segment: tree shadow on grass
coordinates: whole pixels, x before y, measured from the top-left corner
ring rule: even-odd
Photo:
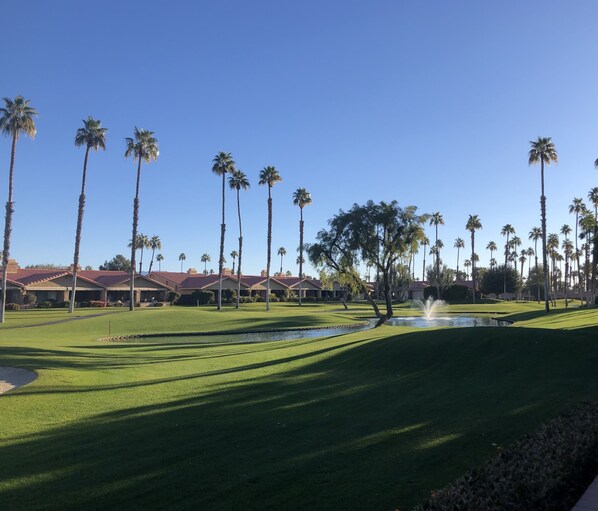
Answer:
[[[325,509],[375,509],[409,508],[435,487],[444,484],[493,453],[495,444],[509,443],[570,403],[596,393],[596,344],[582,340],[580,349],[573,354],[564,336],[546,336],[546,331],[515,329],[506,336],[497,329],[465,329],[415,333],[343,343],[332,349],[270,365],[242,366],[203,379],[200,374],[177,379],[187,381],[186,396],[143,405],[158,384],[169,385],[166,379],[138,389],[136,404],[98,414],[32,435],[7,439],[0,447],[0,502],[5,509],[200,509],[204,510]],[[84,394],[72,398],[85,400]]]

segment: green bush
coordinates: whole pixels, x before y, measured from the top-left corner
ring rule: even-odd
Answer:
[[[53,307],[55,302],[49,300],[45,300],[47,301],[37,303],[37,308],[47,309]]]
[[[5,306],[5,310],[8,311],[20,311],[20,305],[16,303],[6,303]]]
[[[442,298],[447,301],[461,301],[471,297],[471,292],[468,287],[460,285],[450,285],[442,294]]]
[[[180,299],[181,298],[181,294],[177,292],[173,291],[170,291],[167,296],[167,301],[172,305],[176,304]]]
[[[58,308],[68,308],[70,304],[70,300],[66,300],[61,302],[56,302],[55,307]]]
[[[199,290],[193,292],[191,296],[193,303],[199,302],[200,305],[205,305],[210,303],[214,303],[214,292],[207,290]]]
[[[27,305],[34,305],[37,301],[37,296],[33,294],[25,294],[23,297],[23,303]]]
[[[596,474],[598,467],[598,403],[586,403],[542,425],[531,435],[526,436],[508,449],[498,448],[497,456],[480,468],[472,470],[443,489],[432,492],[430,499],[414,509],[418,511],[458,511],[462,510],[495,511],[503,510],[514,511],[571,509]]]

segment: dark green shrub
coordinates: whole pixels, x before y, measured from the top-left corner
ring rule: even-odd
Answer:
[[[200,305],[205,305],[210,303],[214,303],[214,292],[207,290],[200,290],[198,291],[194,291],[191,296],[193,303],[199,302]]]
[[[37,301],[37,296],[33,294],[25,294],[23,297],[23,303],[26,305],[34,305]]]
[[[480,283],[480,289],[485,294],[490,294],[492,293],[498,295],[504,293],[504,285],[505,273],[504,264],[491,269],[486,270]],[[508,267],[506,271],[506,289],[507,293],[514,293],[517,291],[519,275],[517,271],[511,267]]]
[[[89,302],[87,301],[80,301],[82,302],[77,302],[77,307],[80,308],[85,308],[89,307]]]
[[[56,302],[55,307],[58,308],[68,308],[70,304],[70,300],[66,300],[61,302]]]
[[[20,305],[16,303],[6,303],[5,306],[5,310],[8,311],[20,311]]]
[[[450,285],[442,294],[442,298],[447,301],[462,301],[471,296],[471,292],[468,287],[459,285]]]
[[[271,295],[269,298],[269,300],[271,303],[275,303],[280,301],[279,297],[275,295]]]
[[[163,307],[164,305],[164,303],[162,302],[154,302],[153,306],[156,307]]]
[[[173,305],[177,303],[181,297],[180,293],[174,291],[170,291],[167,296],[167,301],[170,302],[171,305]]]
[[[45,300],[47,301],[37,303],[36,307],[39,308],[46,309],[51,308],[54,306],[54,302],[53,301]]]
[[[437,291],[436,287],[432,286],[431,286],[424,288],[424,299],[433,298],[434,300],[438,299]]]
[[[482,467],[469,472],[441,490],[434,491],[429,499],[415,509],[419,511],[477,510],[482,511],[519,511],[571,509],[596,474],[598,467],[598,403],[586,403],[540,426],[532,435],[528,435],[508,449],[498,448],[497,456]]]

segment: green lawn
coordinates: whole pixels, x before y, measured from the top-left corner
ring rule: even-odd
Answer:
[[[428,494],[492,455],[498,445],[508,444],[573,403],[598,397],[598,310],[559,309],[545,317],[541,305],[508,303],[451,306],[451,312],[506,314],[518,321],[514,327],[424,330],[390,327],[321,339],[253,344],[208,345],[183,342],[164,345],[99,342],[98,337],[139,333],[266,329],[351,323],[371,313],[365,305],[346,311],[337,305],[274,304],[271,313],[263,312],[263,304],[249,304],[242,309],[182,308],[128,311],[91,310],[75,314],[82,317],[71,322],[65,310],[8,313],[6,326],[0,328],[0,364],[31,368],[40,375],[34,383],[0,397],[0,509],[192,509],[213,510],[314,509],[371,510],[408,509]]]

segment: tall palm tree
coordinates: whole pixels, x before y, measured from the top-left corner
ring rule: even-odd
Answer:
[[[125,158],[132,156],[138,163],[137,169],[136,190],[134,201],[133,215],[132,240],[136,240],[139,216],[139,195],[141,168],[142,160],[149,164],[152,160],[156,160],[159,156],[158,141],[154,136],[154,132],[134,127],[134,138],[125,138],[127,148],[125,152]],[[134,280],[135,282],[136,248],[134,243],[131,248],[131,268],[130,291],[130,301],[129,310],[133,312],[135,303],[135,295]]]
[[[232,266],[232,270],[231,272],[234,276],[235,272],[235,268],[236,258],[238,257],[238,253],[236,250],[232,250],[230,254],[233,263]]]
[[[555,303],[556,297],[557,286],[556,277],[556,261],[558,254],[558,250],[560,242],[557,233],[550,233],[547,237],[547,250],[551,260],[552,266],[550,278],[551,290],[552,288],[553,303]]]
[[[579,279],[580,271],[579,251],[578,246],[578,241],[579,237],[578,234],[579,218],[581,214],[585,211],[586,207],[584,203],[582,198],[575,197],[569,207],[569,213],[575,213],[575,253],[577,272],[578,276],[577,281],[578,287],[580,287],[580,300],[581,298],[581,287]]]
[[[281,275],[283,272],[283,258],[287,253],[285,247],[280,247],[277,252],[277,255],[279,255],[281,259],[280,272]]]
[[[77,147],[84,146],[86,147],[84,158],[81,191],[79,198],[78,212],[75,241],[75,245],[73,263],[73,272],[72,291],[69,304],[69,313],[73,313],[76,299],[76,294],[77,278],[79,262],[79,255],[85,200],[85,189],[88,158],[91,149],[97,151],[101,149],[105,150],[106,135],[107,129],[102,127],[100,120],[96,120],[89,116],[87,120],[83,120],[84,126],[77,130],[74,142]]]
[[[148,236],[144,234],[139,234],[138,239],[138,248],[140,249],[140,253],[139,272],[141,275],[142,271],[143,257],[144,249],[149,249],[150,247],[150,240]]]
[[[251,186],[245,174],[240,169],[234,169],[229,178],[229,188],[236,190],[237,200],[237,206],[239,229],[239,236],[238,240],[239,244],[238,257],[239,258],[237,270],[237,285],[236,308],[239,308],[240,301],[241,279],[242,272],[241,271],[243,241],[241,215],[240,200],[240,190],[246,190]]]
[[[466,229],[470,231],[471,235],[471,253],[472,273],[473,295],[473,303],[476,304],[476,265],[475,263],[477,255],[475,253],[475,231],[483,228],[482,227],[481,221],[477,215],[470,215],[466,224]]]
[[[506,287],[508,258],[510,252],[509,247],[510,249],[509,238],[510,234],[514,234],[516,229],[510,224],[506,224],[501,230],[501,235],[506,236],[505,248],[504,251],[505,259],[504,268],[504,272],[503,276],[504,280],[503,293],[506,294]]]
[[[7,265],[10,253],[10,239],[12,228],[12,216],[14,211],[13,194],[14,165],[15,161],[17,141],[20,135],[27,135],[33,139],[36,133],[36,129],[34,119],[37,115],[37,111],[29,105],[30,101],[19,95],[14,100],[4,97],[4,107],[0,108],[0,130],[4,135],[12,137],[11,154],[9,173],[8,198],[6,205],[6,210],[4,239],[2,259],[2,282],[0,302],[0,323],[4,323],[5,317],[6,290],[7,288]]]
[[[156,256],[156,260],[158,263],[159,267],[159,271],[161,271],[161,263],[164,259],[164,256],[160,253]]]
[[[527,250],[528,262],[528,275],[527,279],[528,293],[528,299],[531,300],[531,283],[530,279],[531,275],[531,256],[535,256],[535,252],[533,248],[529,247]]]
[[[303,208],[308,205],[312,204],[311,194],[304,188],[298,188],[293,194],[293,204],[300,208],[300,221],[299,226],[300,230],[299,259],[299,293],[298,304],[302,305],[302,293],[303,263],[303,245],[304,231]]]
[[[529,165],[535,164],[539,162],[541,166],[541,216],[543,263],[545,269],[544,276],[545,300],[545,309],[547,313],[550,309],[548,294],[548,283],[547,260],[546,237],[547,233],[546,222],[546,200],[544,188],[544,166],[553,163],[558,163],[558,157],[556,149],[550,137],[538,137],[537,141],[530,141],[531,147],[528,160]]]
[[[595,217],[587,208],[580,219],[580,227],[582,228],[582,232],[579,237],[582,238],[586,241],[582,247],[585,252],[584,277],[585,282],[586,302],[589,307],[590,297],[591,272],[590,255],[590,249],[592,241],[592,234],[596,229],[597,222]]]
[[[490,259],[491,261],[494,259],[493,256],[493,252],[497,250],[497,246],[495,242],[493,241],[491,241],[487,244],[486,249],[490,251]],[[492,263],[491,265],[490,264],[491,268],[493,267]]]
[[[457,262],[456,273],[458,279],[459,271],[459,261],[460,249],[465,247],[465,244],[463,239],[459,237],[455,240],[454,244],[454,248],[458,249],[457,250]]]
[[[464,262],[464,266],[466,269],[466,280],[468,279],[469,275],[469,268],[470,268],[472,263],[471,263],[470,259],[466,259]]]
[[[537,286],[537,298],[538,304],[540,301],[540,283],[539,279],[538,258],[538,252],[537,245],[538,241],[542,239],[542,229],[538,227],[534,227],[529,231],[528,239],[533,240],[534,242],[535,267],[536,272]]]
[[[161,250],[162,246],[159,236],[155,235],[150,238],[149,239],[149,246],[152,250],[152,252],[150,264],[148,272],[148,274],[151,273],[153,265],[154,259],[154,255],[156,250]]]
[[[527,249],[521,250],[519,258],[520,266],[519,290],[520,298],[521,298],[522,291],[523,287],[523,274],[524,264],[527,259],[527,250],[525,250]]]
[[[430,243],[430,241],[428,237],[424,236],[421,241],[423,248],[423,263],[422,268],[423,266],[422,275],[422,281],[426,281],[425,276],[426,267],[425,263],[426,255],[426,248]]]
[[[268,166],[260,171],[259,178],[259,185],[268,185],[268,198],[267,202],[268,210],[267,246],[267,265],[266,272],[267,276],[266,299],[266,310],[269,310],[270,278],[271,250],[272,224],[272,206],[271,189],[276,183],[282,181],[282,179],[277,170],[274,166]]]
[[[204,264],[204,274],[208,274],[207,267],[207,262],[211,262],[211,258],[209,254],[205,253],[201,256],[201,262],[205,263]]]
[[[186,257],[185,253],[181,253],[178,258],[181,263],[181,273],[183,273],[183,264],[186,259]]]
[[[596,283],[596,274],[598,271],[598,251],[597,247],[598,239],[598,187],[593,187],[588,193],[588,199],[594,207],[594,217],[597,221],[594,230],[592,239],[594,244],[592,264],[592,287],[594,290]]]
[[[221,311],[222,297],[223,274],[224,258],[224,254],[225,232],[226,228],[225,221],[225,177],[227,173],[231,173],[235,168],[235,163],[232,157],[231,153],[226,153],[221,151],[214,157],[213,162],[212,171],[217,175],[222,177],[222,208],[221,231],[220,244],[219,267],[219,278],[217,304],[217,309]]]
[[[568,282],[570,269],[569,268],[569,259],[572,252],[572,246],[567,238],[571,234],[572,230],[570,226],[565,224],[561,227],[560,232],[564,237],[562,244],[565,256],[565,271],[564,280],[565,302],[565,307],[568,307]],[[571,246],[571,250],[567,251],[570,244]]]
[[[438,246],[438,225],[444,225],[444,221],[443,217],[440,212],[435,212],[430,215],[429,221],[429,225],[435,227],[435,244],[437,248],[435,255],[435,259],[436,275],[439,276],[440,272],[440,248],[443,248]],[[440,297],[440,285],[437,281],[437,296]]]

